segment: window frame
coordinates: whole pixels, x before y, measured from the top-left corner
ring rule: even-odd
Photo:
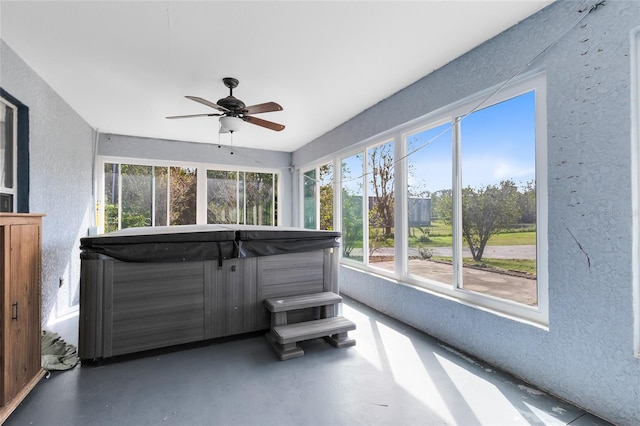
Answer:
[[[311,229],[306,227],[306,215],[305,194],[306,176],[309,172],[314,171],[316,177],[314,187],[314,213],[315,217],[314,220],[315,226],[313,229],[319,229],[319,219],[320,213],[319,211],[320,197],[318,181],[319,165],[307,168],[300,172],[299,179],[299,183],[301,190],[301,194],[299,206],[299,227],[307,229]]]
[[[0,102],[7,108],[13,110],[12,129],[13,129],[12,136],[12,179],[13,187],[9,188],[4,186],[0,186],[0,193],[11,196],[12,204],[12,212],[18,212],[18,189],[19,185],[18,178],[18,123],[19,108],[3,96],[0,96]]]
[[[535,109],[536,119],[535,128],[536,136],[535,157],[536,207],[537,216],[536,227],[537,294],[539,304],[535,307],[531,307],[507,300],[485,295],[457,287],[461,281],[462,267],[462,231],[455,232],[454,252],[458,254],[458,261],[454,265],[454,284],[458,298],[476,304],[480,304],[492,310],[496,310],[544,325],[548,325],[548,246],[547,233],[548,227],[547,186],[546,89],[546,79],[544,74],[539,74],[502,88],[498,93],[491,95],[490,102],[485,102],[481,108],[485,108],[516,97],[531,91],[535,91]],[[461,154],[456,152],[461,146],[454,144],[454,185],[461,189],[462,183]],[[462,117],[477,105],[478,101],[487,98],[482,95],[473,99],[456,109],[452,116],[454,120]],[[454,217],[459,230],[462,226],[461,209],[457,208]],[[456,202],[461,203],[461,191],[458,191]],[[454,126],[454,140],[459,128]]]
[[[640,26],[631,31],[630,38],[630,90],[631,138],[630,142],[631,150],[631,179],[632,237],[632,280],[634,327],[634,356],[640,359],[640,104]]]
[[[321,224],[321,208],[320,203],[321,199],[320,168],[326,165],[331,165],[333,173],[332,184],[334,193],[333,214],[333,229],[338,229],[338,225],[336,222],[337,214],[336,199],[336,188],[338,181],[336,173],[338,161],[336,156],[336,158],[325,159],[311,163],[298,170],[298,186],[300,189],[300,195],[298,205],[298,212],[297,223],[300,228],[305,228],[304,205],[304,195],[305,174],[315,169],[316,178],[315,193],[315,211],[316,217],[315,221],[316,227],[313,229],[320,230]]]
[[[363,258],[362,262],[346,258],[341,256],[341,262],[357,267],[361,267],[370,268],[374,271],[388,277],[395,278],[398,262],[394,266],[394,271],[374,266],[369,262],[369,204],[368,202],[370,194],[368,177],[370,172],[369,167],[369,150],[389,143],[393,143],[393,150],[394,162],[398,155],[397,140],[394,134],[388,132],[374,138],[355,148],[340,153],[336,156],[334,168],[334,227],[342,233],[342,185],[342,161],[358,154],[362,154],[363,162],[362,190],[363,204],[362,208],[363,214],[362,246]],[[394,202],[398,203],[397,194],[397,169],[394,169]],[[398,229],[398,221],[395,208],[394,214],[394,229]],[[398,245],[397,232],[394,241],[394,246]],[[395,255],[396,260],[398,255],[396,250]],[[326,161],[321,164],[326,164]]]
[[[336,165],[334,170],[335,182],[334,203],[336,211],[335,221],[337,229],[342,231],[342,207],[341,202],[342,160],[359,153],[363,153],[365,176],[368,172],[367,155],[371,147],[393,141],[395,165],[394,179],[395,215],[395,272],[374,267],[368,263],[368,226],[363,228],[363,263],[341,257],[341,264],[390,279],[394,283],[410,286],[445,297],[463,304],[545,329],[548,327],[548,240],[547,157],[546,72],[531,72],[508,84],[498,85],[480,92],[355,144],[349,148],[332,154]],[[456,269],[462,271],[461,254],[454,258],[454,280],[451,286],[433,281],[417,278],[408,274],[407,249],[408,234],[406,213],[408,208],[407,180],[406,137],[423,129],[454,121],[458,117],[464,117],[477,109],[485,108],[520,95],[535,90],[535,159],[536,201],[537,219],[536,224],[537,282],[538,304],[533,307],[457,287]],[[453,143],[453,165],[452,188],[461,188],[461,171],[458,164],[459,156],[457,144]],[[462,251],[462,232],[454,232],[454,253]],[[456,209],[455,223],[461,229],[461,213]],[[364,202],[363,221],[368,223],[368,205]],[[367,179],[363,179],[365,201],[368,194]],[[454,139],[457,126],[453,126]],[[301,186],[299,196],[303,195]],[[306,171],[310,168],[301,167]]]
[[[155,160],[130,157],[106,156],[98,156],[96,160],[97,186],[97,194],[96,221],[98,234],[104,234],[104,214],[105,204],[104,200],[105,182],[104,163],[126,164],[157,167],[176,167],[197,169],[196,204],[196,225],[207,225],[207,170],[216,170],[231,171],[239,173],[269,173],[277,176],[277,185],[274,185],[274,202],[282,203],[283,186],[282,171],[276,168],[265,168],[229,165],[213,163],[204,163],[177,161]],[[280,226],[282,214],[278,214],[274,226]],[[278,209],[276,204],[273,215]],[[119,211],[122,207],[119,203],[118,207]],[[121,185],[120,179],[117,185]],[[275,194],[280,194],[276,198]]]
[[[366,222],[365,213],[369,212],[365,202],[367,191],[366,183],[364,179],[364,174],[366,174],[366,155],[367,145],[359,149],[351,150],[344,153],[337,157],[336,163],[338,166],[334,172],[334,176],[338,175],[336,180],[337,184],[334,194],[334,204],[338,204],[338,216],[334,217],[334,222],[336,229],[343,233],[343,224],[342,209],[343,205],[342,188],[343,177],[342,168],[343,160],[353,157],[359,154],[363,155],[363,171],[362,182],[363,186],[362,191],[362,210],[363,214],[362,235],[362,244],[363,260],[360,262],[343,256],[343,251],[340,249],[340,262],[355,267],[367,267],[365,254],[368,249],[368,227],[364,226]],[[344,242],[344,238],[340,239]]]

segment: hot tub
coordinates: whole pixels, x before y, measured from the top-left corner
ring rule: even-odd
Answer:
[[[132,228],[103,235],[81,239],[80,326],[78,353],[81,359],[98,359],[198,341],[268,329],[270,316],[263,303],[268,298],[331,291],[338,293],[338,251],[340,232],[318,231],[295,228],[221,225],[188,225],[170,227]],[[304,320],[317,313],[301,312],[296,320]]]

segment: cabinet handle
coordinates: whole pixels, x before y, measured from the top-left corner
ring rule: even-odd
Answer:
[[[17,320],[18,318],[18,302],[11,304],[12,310],[12,315],[11,319],[13,320]]]

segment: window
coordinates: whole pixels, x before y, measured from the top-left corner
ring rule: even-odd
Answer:
[[[451,121],[441,125],[410,133],[405,138],[407,150],[407,180],[408,254],[408,274],[437,283],[443,283],[451,286],[453,282],[452,254],[453,250],[452,225],[447,219],[451,212],[452,180],[452,142]]]
[[[472,304],[542,324],[548,323],[547,259],[545,75],[540,73],[494,91],[489,91],[439,110],[424,118],[390,130],[375,137],[385,142],[372,145],[366,141],[339,157],[340,222],[342,235],[342,262],[413,285],[425,287]],[[301,190],[305,208],[305,224],[312,225],[316,209],[318,168],[304,172],[304,179],[309,181]]]
[[[153,188],[153,166],[142,166],[125,164],[121,166],[121,172],[120,176],[121,182],[121,195],[119,203],[121,207],[119,216],[120,222],[120,228],[124,228],[150,226],[154,225],[152,218],[154,193]]]
[[[362,151],[341,160],[341,205],[343,257],[378,268],[393,271],[395,266],[394,234],[395,230],[394,165],[394,141],[388,142],[372,146]]]
[[[366,176],[368,185],[367,189],[368,231],[368,263],[373,266],[393,271],[395,266],[394,235],[395,200],[394,195],[394,142],[390,141],[367,149],[367,171]]]
[[[184,225],[199,223],[199,208],[203,209],[201,223],[220,224],[244,224],[273,226],[277,224],[277,201],[278,173],[267,172],[223,170],[208,170],[204,167],[190,166],[168,166],[129,164],[122,164],[114,162],[104,162],[104,197],[103,228],[105,233],[131,227]],[[203,189],[202,202],[198,201],[199,193],[198,188],[200,172],[205,176],[202,180]]]
[[[239,213],[238,202],[239,204],[238,190],[239,184],[237,171],[207,170],[207,223],[214,224],[235,224],[239,223]]]
[[[14,200],[17,193],[16,183],[17,177],[17,107],[13,105],[3,98],[0,98],[0,211],[5,212],[13,212],[15,208]]]
[[[364,157],[363,153],[359,153],[341,160],[341,205],[342,257],[362,263],[364,259],[363,253],[364,247],[363,215],[364,211]]]
[[[108,232],[133,227],[181,225],[196,223],[196,198],[197,172],[194,168],[149,166],[143,165],[104,163],[104,197],[105,202],[104,211],[104,231]]]
[[[302,178],[303,197],[302,216],[302,226],[307,229],[334,230],[334,192],[333,163],[325,163],[303,173]]]
[[[535,109],[535,92],[531,91],[458,118],[459,130],[454,140],[451,122],[409,134],[406,138],[408,158],[407,200],[409,225],[408,248],[408,274],[437,283],[449,285],[455,282],[457,288],[505,299],[531,306],[537,306],[536,265]],[[460,164],[461,183],[454,190],[451,179],[454,161]],[[461,273],[454,276],[454,258],[461,255]],[[452,142],[458,146],[459,158],[453,159]],[[453,249],[457,236],[461,244],[461,251]],[[458,215],[461,219],[460,226],[455,223]]]
[[[459,135],[461,172],[461,187],[457,190],[461,197],[461,228],[457,232],[462,234],[462,275],[458,281],[458,287],[532,306],[537,306],[536,263],[536,194],[535,151],[536,147],[535,122],[535,92],[531,91],[474,112],[460,120],[460,131]]]
[[[240,175],[240,184],[244,191],[244,221],[240,223],[250,225],[275,225],[277,222],[276,201],[277,175],[269,173],[245,172]]]
[[[154,191],[156,198],[163,197],[159,205],[164,205],[164,198],[168,197],[168,207],[166,211],[169,217],[165,218],[162,214],[156,217],[154,222],[155,226],[162,225],[182,225],[195,224],[197,215],[197,170],[193,167],[168,167],[168,176],[161,185],[161,191]],[[163,167],[159,167],[162,173],[166,173],[167,168]],[[164,219],[161,221],[157,219]]]
[[[303,227],[309,229],[317,229],[317,211],[316,176],[316,168],[310,170],[303,174]]]
[[[334,230],[334,180],[333,163],[328,163],[318,167],[319,179],[319,230]]]

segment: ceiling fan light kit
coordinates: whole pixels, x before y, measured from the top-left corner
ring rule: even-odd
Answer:
[[[237,117],[233,116],[229,116],[225,115],[225,116],[220,117],[219,121],[223,129],[224,129],[230,132],[236,132],[242,128],[243,120]]]
[[[221,128],[231,133],[236,132],[242,127],[242,123],[246,122],[276,131],[280,131],[284,129],[284,125],[257,118],[251,115],[270,112],[280,111],[284,110],[280,105],[274,102],[268,102],[247,107],[244,102],[233,96],[233,89],[237,87],[239,82],[236,78],[227,77],[222,79],[224,84],[230,91],[229,96],[219,99],[216,104],[201,97],[193,96],[185,96],[189,99],[215,109],[221,113],[210,113],[175,116],[166,117],[167,119],[188,118],[208,116],[218,116]]]

